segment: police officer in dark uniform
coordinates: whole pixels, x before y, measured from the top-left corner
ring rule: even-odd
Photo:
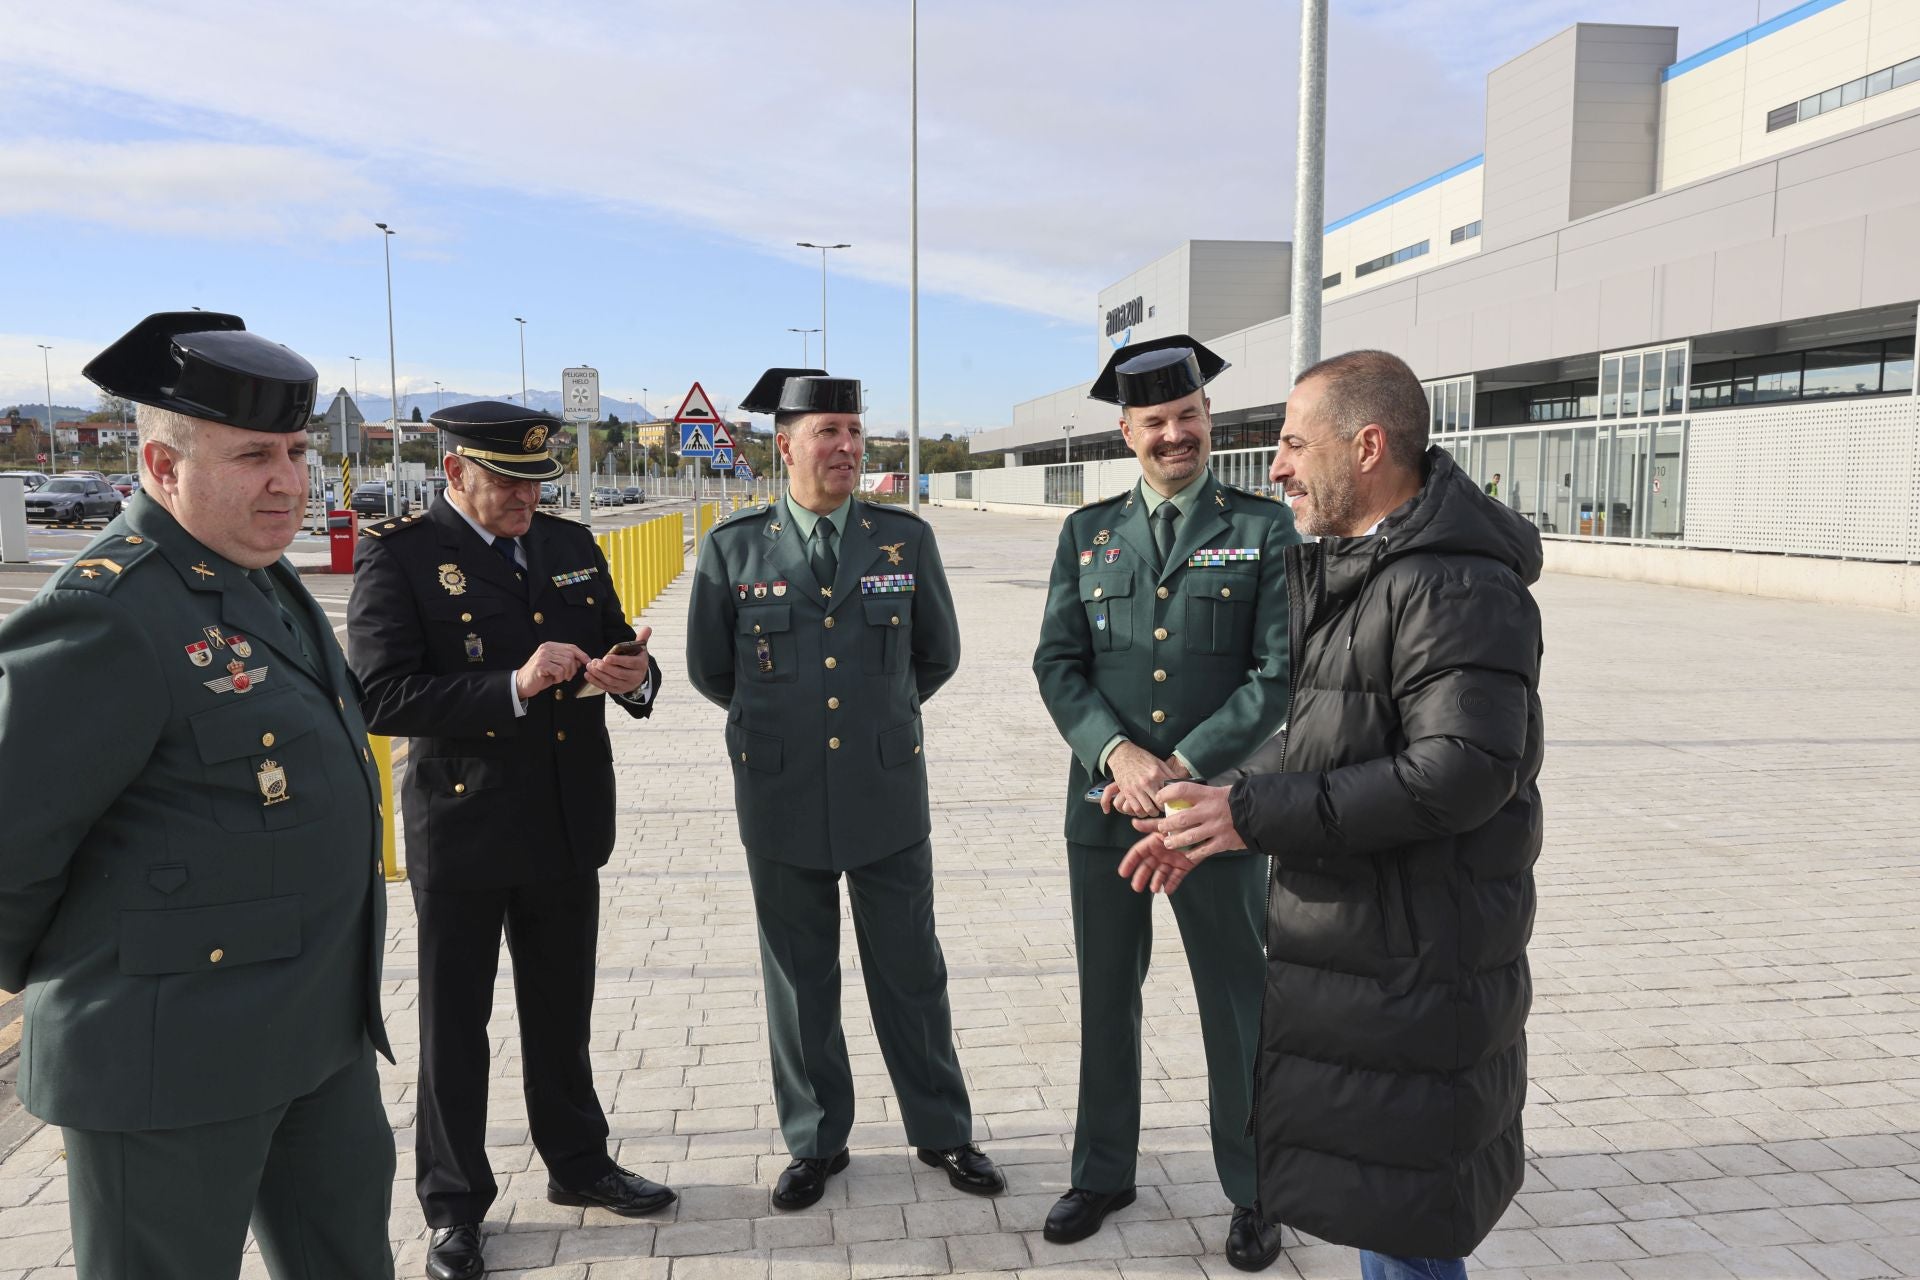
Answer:
[[[557,421],[512,403],[484,401],[449,407],[430,418],[443,434],[448,490],[426,511],[365,529],[349,609],[349,653],[374,730],[412,739],[402,797],[410,878],[418,920],[421,1041],[415,1187],[432,1234],[427,1273],[436,1280],[468,1280],[484,1273],[479,1226],[497,1193],[485,1150],[486,1096],[491,1063],[487,1030],[503,927],[512,961],[531,1137],[548,1170],[548,1200],[638,1216],[673,1202],[672,1190],[616,1166],[608,1150],[608,1124],[594,1088],[588,1051],[596,956],[600,877],[614,844],[614,776],[605,714],[609,702],[634,718],[649,716],[661,674],[623,613],[605,558],[581,524],[536,511],[541,483],[563,473],[548,445]]]
[[[776,439],[791,479],[785,499],[737,513],[714,530],[700,550],[689,609],[688,669],[694,687],[728,711],[725,736],[760,936],[776,1106],[792,1160],[771,1197],[778,1210],[801,1209],[820,1200],[828,1177],[846,1168],[855,1106],[851,1068],[840,1018],[839,879],[845,874],[876,1036],[898,1099],[906,1134],[921,1162],[944,1169],[952,1187],[974,1194],[997,1194],[1005,1180],[973,1142],[970,1102],[954,1051],[945,962],[935,931],[929,806],[920,710],[958,666],[960,633],[932,529],[904,509],[854,501],[863,444],[860,382],[803,369],[769,370],[739,407],[775,415]]]
[[[1279,729],[1288,702],[1288,607],[1282,550],[1298,541],[1288,507],[1220,484],[1208,468],[1212,429],[1204,387],[1228,365],[1208,348],[1183,335],[1128,345],[1115,352],[1089,394],[1122,407],[1121,428],[1144,473],[1136,487],[1071,513],[1062,528],[1034,665],[1042,697],[1072,752],[1065,823],[1081,1005],[1081,1065],[1071,1189],[1048,1214],[1044,1238],[1067,1244],[1094,1234],[1110,1212],[1133,1202],[1140,1116],[1141,992],[1151,951],[1153,895],[1136,893],[1116,872],[1138,834],[1128,819],[1160,814],[1154,795],[1168,779],[1211,776],[1241,764]],[[1266,859],[1244,854],[1208,860],[1212,874],[1199,897],[1170,899],[1194,979],[1209,1076],[1210,1127],[1217,1173],[1235,1207],[1225,1252],[1234,1267],[1259,1271],[1280,1252],[1279,1232],[1254,1213],[1255,1179],[1248,1120],[1264,967],[1262,914]]]
[[[75,1263],[80,1280],[204,1280],[238,1275],[249,1222],[275,1280],[393,1276],[387,1231],[395,1153],[372,1059],[390,1054],[377,1003],[386,910],[380,873],[380,786],[343,656],[324,615],[282,556],[305,519],[307,429],[317,374],[301,356],[246,330],[235,315],[193,311],[150,315],[85,368],[94,383],[139,405],[142,492],[0,629],[0,960],[0,989],[28,991],[18,1091],[28,1111],[63,1128]]]

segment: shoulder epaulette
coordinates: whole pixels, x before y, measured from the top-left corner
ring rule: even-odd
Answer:
[[[54,585],[62,589],[76,589],[110,593],[127,572],[156,549],[154,544],[139,534],[129,534],[117,538],[96,543],[62,570]]]
[[[924,523],[924,518],[911,510],[911,508],[903,504],[873,502],[863,499],[863,505],[871,509],[891,512]]]
[[[716,517],[713,528],[717,529],[722,525],[738,525],[751,519],[766,517],[775,510],[775,504],[771,503],[746,505],[736,510],[722,512]]]
[[[1130,496],[1133,491],[1130,486],[1129,488],[1102,498],[1095,499],[1081,505],[1077,510],[1083,511],[1125,499]]]
[[[1225,483],[1219,483],[1218,488],[1234,496],[1262,502],[1284,505],[1281,499]]]
[[[361,528],[360,533],[363,537],[381,538],[392,535],[410,528],[417,527],[426,523],[426,516],[422,513],[411,513],[406,515],[381,521]]]

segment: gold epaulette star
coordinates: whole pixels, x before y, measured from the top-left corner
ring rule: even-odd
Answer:
[[[95,579],[100,576],[98,571],[91,568],[87,568],[80,571],[82,577],[88,579]]]

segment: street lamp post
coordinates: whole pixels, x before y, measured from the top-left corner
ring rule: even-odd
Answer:
[[[1071,465],[1071,435],[1075,428],[1077,421],[1077,416],[1062,427],[1065,439],[1065,455],[1064,460],[1065,464]]]
[[[443,383],[439,380],[434,380],[434,384],[436,388],[436,416],[443,408]]]
[[[365,423],[364,414],[362,414],[362,422],[355,436],[358,470],[364,472],[366,461],[365,441],[364,437]],[[348,356],[352,363],[353,381],[353,403],[355,412],[361,412],[358,403],[359,394],[358,377],[358,367],[361,357]]]
[[[1322,295],[1327,33],[1327,0],[1303,0],[1301,7],[1299,108],[1291,296],[1291,377],[1296,377],[1320,359]]]
[[[520,353],[520,360],[522,379],[522,402],[523,408],[527,407],[527,394],[525,364],[525,346],[524,339],[526,320],[518,316],[514,318],[519,327]]]
[[[821,317],[822,357],[821,364],[824,368],[827,363],[827,269],[826,265],[827,251],[851,247],[849,243],[818,244],[811,242],[796,242],[798,247],[821,250]]]
[[[58,445],[55,426],[55,414],[52,400],[50,378],[50,352],[52,348],[49,344],[35,344],[43,351],[43,374],[45,379],[47,402],[47,421],[49,474],[58,474]]]
[[[804,328],[788,327],[786,331],[801,335],[803,340],[803,352],[802,367],[810,367],[809,351],[810,353],[809,335],[823,332],[818,328]]]
[[[390,516],[399,516],[400,468],[400,431],[398,423],[397,360],[395,349],[392,297],[390,240],[395,233],[385,222],[375,222],[376,227],[383,232],[383,250],[385,259],[390,360],[390,424],[393,452],[393,476],[388,495]]]

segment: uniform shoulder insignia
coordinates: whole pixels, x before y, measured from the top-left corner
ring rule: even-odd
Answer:
[[[1077,510],[1084,511],[1126,499],[1133,491],[1129,488],[1103,498],[1098,498],[1083,504]]]
[[[1221,483],[1218,487],[1222,492],[1235,497],[1248,499],[1252,501],[1269,503],[1279,505],[1284,505],[1282,499],[1237,486]]]
[[[103,540],[94,544],[62,570],[54,584],[57,588],[95,591],[103,594],[110,593],[135,565],[153,553],[155,544],[137,535],[125,535]]]
[[[423,527],[426,522],[411,516],[405,516],[385,520],[362,528],[361,533],[364,537],[379,538],[389,536],[414,528]]]
[[[772,504],[755,504],[732,511],[722,512],[715,521],[715,529],[723,525],[738,525],[754,519],[765,518],[776,509]]]
[[[863,501],[863,505],[869,509],[903,517],[918,522],[924,523],[924,517],[917,514],[904,504],[883,503]]]

